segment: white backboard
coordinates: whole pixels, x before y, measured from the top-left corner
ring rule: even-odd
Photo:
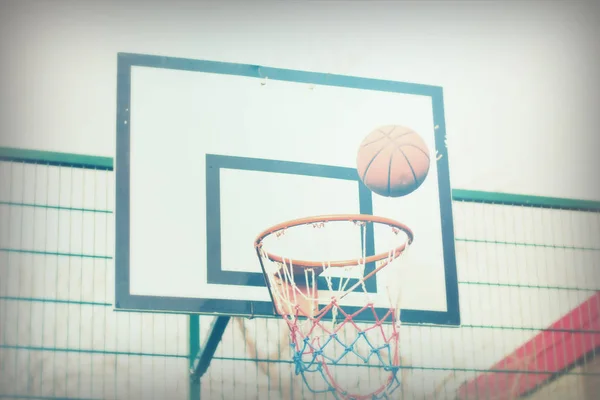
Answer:
[[[450,191],[441,88],[427,86],[233,64],[130,55],[119,56],[119,102],[116,170],[117,180],[117,308],[272,316],[273,310],[253,243],[257,235],[268,227],[291,219],[330,214],[374,214],[402,222],[414,231],[415,241],[398,266],[388,268],[382,279],[402,280],[403,321],[457,325],[459,318]],[[369,191],[361,182],[355,169],[359,144],[370,131],[384,125],[404,125],[419,133],[431,151],[431,165],[425,182],[411,194],[397,198],[382,197]],[[339,234],[327,248],[342,259],[358,257],[362,251],[360,234]],[[366,243],[368,253],[388,251],[389,241],[376,231],[369,233]],[[300,256],[316,247],[309,237],[292,244],[290,250]],[[376,277],[369,282],[374,295],[382,291]]]

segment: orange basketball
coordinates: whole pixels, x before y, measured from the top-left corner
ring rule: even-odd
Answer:
[[[357,157],[357,169],[361,180],[370,190],[380,195],[388,197],[397,197],[407,195],[421,186],[428,174],[430,165],[430,155],[428,147],[420,136],[410,128],[394,125],[380,126],[365,137],[360,146]]]

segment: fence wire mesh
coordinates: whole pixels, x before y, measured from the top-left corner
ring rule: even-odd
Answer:
[[[190,365],[214,317],[158,313],[119,312],[114,310],[114,180],[111,159],[34,152],[25,157],[17,150],[3,149],[0,164],[0,398],[130,399],[134,398],[231,399],[307,399],[323,397],[310,392],[294,373],[286,326],[276,319],[231,320],[201,386],[189,382]],[[598,368],[585,363],[594,358],[600,343],[600,205],[566,200],[532,205],[513,196],[458,191],[453,202],[462,327],[402,326],[401,352],[403,359],[403,382],[399,398],[468,398],[505,399],[522,397],[585,398],[600,378]],[[370,366],[358,366],[347,378],[368,381],[374,374]]]

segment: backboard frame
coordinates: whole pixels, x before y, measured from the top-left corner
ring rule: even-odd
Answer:
[[[402,322],[410,324],[428,324],[450,326],[460,326],[459,299],[452,210],[452,200],[447,149],[445,141],[446,131],[443,101],[443,91],[441,87],[411,83],[266,67],[254,65],[198,60],[142,54],[119,53],[117,59],[117,101],[115,182],[116,186],[115,219],[115,309],[123,311],[153,311],[251,317],[261,315],[278,317],[271,302],[132,295],[130,291],[129,249],[130,181],[130,132],[131,76],[133,67],[144,67],[229,75],[312,84],[408,94],[429,97],[431,101],[435,131],[435,150],[439,158],[437,162],[441,225],[443,233],[444,272],[446,287],[446,311],[418,310],[402,310]],[[261,275],[260,269],[257,265],[257,273]],[[366,208],[360,212],[370,212]]]

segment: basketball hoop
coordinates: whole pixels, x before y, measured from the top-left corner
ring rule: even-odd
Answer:
[[[353,215],[345,214],[309,217],[277,224],[259,234],[255,241],[255,246],[276,312],[285,320],[289,328],[296,375],[301,375],[308,388],[315,393],[332,392],[336,398],[357,400],[387,398],[401,385],[398,373],[400,369],[399,342],[400,307],[399,288],[389,290],[396,284],[397,279],[378,280],[378,291],[377,295],[367,289],[367,281],[401,256],[413,241],[413,233],[407,226],[391,219],[369,215]],[[292,252],[298,247],[327,252],[335,247],[336,232],[332,225],[342,225],[341,234],[350,231],[349,227],[358,227],[362,239],[359,245],[360,253],[355,258],[341,257],[337,258],[331,254],[309,258],[298,256],[286,257],[283,252]],[[350,359],[365,364],[375,363],[385,376],[366,389],[348,390],[342,379],[353,379],[347,374],[337,376],[335,370],[352,364]],[[387,251],[367,256],[367,231],[376,226],[390,232],[391,241]],[[306,230],[304,238],[291,236],[291,248],[277,252],[270,249],[284,238],[289,238],[291,231]],[[365,315],[370,315],[371,324],[356,323]],[[325,386],[318,390],[312,377],[325,382]],[[342,240],[337,247],[347,251],[351,246]],[[314,238],[329,229],[333,230],[324,238]],[[381,305],[381,296],[385,297],[385,306]],[[354,299],[349,305],[345,297]],[[379,296],[377,306],[373,296]],[[361,346],[367,349],[361,352]]]

